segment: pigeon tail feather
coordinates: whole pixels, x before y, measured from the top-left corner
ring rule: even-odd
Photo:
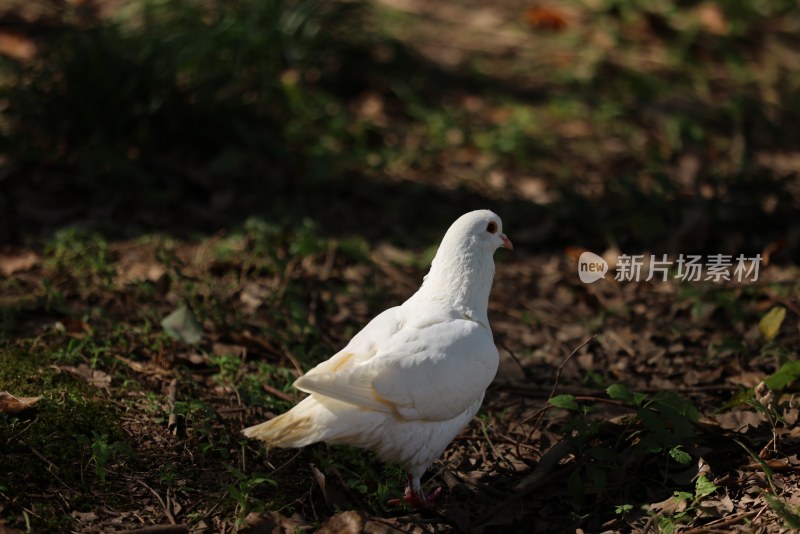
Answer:
[[[243,430],[245,437],[262,440],[269,446],[274,446],[284,448],[299,448],[323,440],[326,436],[319,432],[319,423],[315,421],[318,404],[310,401],[310,396],[291,410],[270,420]]]

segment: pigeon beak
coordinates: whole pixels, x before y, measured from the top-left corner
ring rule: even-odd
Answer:
[[[502,239],[502,247],[511,250],[513,250],[513,245],[512,243],[504,233],[501,233],[499,237]]]

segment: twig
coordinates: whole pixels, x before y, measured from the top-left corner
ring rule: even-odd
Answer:
[[[627,343],[613,330],[607,330],[606,333],[608,337],[617,343],[629,356],[634,357],[636,356],[636,353],[631,346]]]
[[[36,449],[22,440],[19,440],[19,443],[23,445],[28,447],[34,454],[48,466],[48,470],[58,482],[68,490],[73,493],[78,493],[62,480],[55,472],[60,469],[48,459],[40,452]]]
[[[789,300],[784,298],[775,292],[768,288],[766,288],[764,292],[765,294],[793,312],[797,315],[800,315],[800,308],[793,302]]]
[[[39,421],[39,417],[37,415],[34,419],[19,432],[13,436],[12,436],[6,440],[6,444],[10,444],[16,439],[24,433],[34,424],[38,421]]]
[[[753,511],[743,512],[730,517],[718,519],[700,527],[694,528],[683,532],[683,534],[701,534],[708,531],[710,529],[715,529],[732,525],[737,523],[742,520],[755,515],[761,512]]]
[[[342,486],[342,488],[354,505],[358,507],[358,509],[362,510],[366,510],[366,508],[361,500],[352,490],[348,485],[344,479],[340,472],[334,465],[330,466],[331,471],[335,474],[339,481]]]
[[[266,392],[280,399],[291,403],[295,402],[296,399],[284,392],[266,383],[262,383],[262,389]]]
[[[508,506],[517,502],[530,493],[541,487],[551,483],[561,476],[566,471],[572,468],[566,468],[548,475],[546,474],[536,480],[531,482],[525,489],[510,496],[496,505],[480,518],[477,522],[478,526],[483,526],[496,514]]]
[[[120,534],[180,534],[189,533],[189,528],[187,524],[172,524],[170,525],[154,525],[130,530],[120,531]]]
[[[665,391],[671,391],[690,394],[691,393],[699,393],[721,391],[737,391],[742,387],[732,384],[715,384],[713,385],[702,385],[665,388],[643,388],[636,390],[644,393],[653,394]],[[528,397],[541,398],[549,395],[539,387],[523,382],[508,380],[496,380],[492,383],[492,387],[502,388],[512,390],[523,394]],[[593,395],[600,390],[588,388],[567,388],[562,390],[562,393],[576,395]]]
[[[294,455],[281,465],[271,471],[270,475],[273,476],[280,471],[289,465],[296,459],[300,456],[303,451],[302,450],[298,450],[296,454]]]
[[[520,491],[526,491],[530,486],[535,486],[552,471],[559,462],[563,458],[574,450],[574,445],[567,441],[560,441],[544,453],[540,459],[536,468],[519,483],[515,486],[515,490]]]
[[[292,257],[287,263],[282,277],[276,292],[275,293],[275,298],[272,304],[275,308],[278,308],[282,302],[286,290],[291,280],[292,275],[295,268],[300,262],[301,258],[299,257]]]
[[[755,516],[753,520],[754,523],[763,513],[769,506],[769,504],[765,504],[758,512]]]
[[[171,406],[168,421],[168,429],[175,437],[185,437],[185,428],[183,416],[179,414],[175,413],[176,401],[177,378],[173,378],[168,387],[168,397]]]
[[[578,351],[595,339],[597,335],[593,335],[588,338],[571,352],[563,361],[559,367],[556,374],[555,379],[549,398],[552,398],[556,391],[559,383],[560,377],[566,365]]]
[[[298,361],[296,359],[291,353],[291,352],[286,344],[282,342],[281,345],[282,351],[285,357],[291,362],[297,373],[297,376],[303,376],[304,372]]]
[[[176,525],[175,519],[171,511],[167,505],[157,492],[148,485],[142,480],[134,477],[130,477],[130,479],[135,481],[150,491],[157,499],[161,505],[164,511],[165,515],[169,521],[172,526]],[[148,528],[156,528],[157,526],[153,527],[145,527]],[[162,532],[160,531],[153,531],[156,532]],[[135,532],[139,532],[138,530]]]
[[[587,345],[595,339],[596,335],[592,335],[572,351],[562,362],[557,370],[553,386],[548,396],[548,401],[553,397],[558,387],[561,375],[566,365],[580,349]],[[531,416],[526,418],[517,425],[520,426],[526,423],[534,417],[538,416],[537,420],[528,436],[529,441],[531,435],[536,431],[541,423],[542,418],[549,405],[546,404],[544,407]]]
[[[519,359],[514,352],[510,349],[508,347],[505,343],[500,343],[501,347],[508,353],[518,366],[522,372],[524,377],[529,377],[530,373],[528,369],[525,368]]]
[[[321,491],[324,500],[326,505],[330,510],[334,510],[331,499],[328,494],[325,475],[312,463],[310,463],[309,466],[316,481]]]

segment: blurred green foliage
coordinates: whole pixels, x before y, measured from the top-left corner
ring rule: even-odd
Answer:
[[[515,46],[493,49],[484,31],[467,54],[455,44],[450,52],[464,56],[460,64],[438,63],[419,51],[448,44],[436,17],[401,13],[382,4],[312,0],[151,0],[130,3],[82,24],[67,23],[39,38],[40,53],[30,62],[0,61],[0,155],[4,155],[0,191],[0,211],[21,212],[13,223],[0,219],[0,237],[18,237],[81,220],[96,229],[108,221],[137,227],[128,233],[157,229],[204,231],[239,225],[253,215],[278,224],[311,218],[329,233],[400,238],[411,233],[427,244],[442,226],[467,208],[490,207],[502,213],[509,227],[532,226],[529,239],[537,248],[562,245],[650,247],[673,251],[755,252],[783,239],[792,255],[800,254],[800,239],[786,223],[800,219],[796,158],[800,142],[795,126],[800,119],[800,55],[796,35],[800,14],[791,0],[704,3],[604,1],[590,4],[566,2],[578,15],[560,32],[526,31]],[[422,204],[437,207],[411,232],[398,232],[396,223]],[[519,37],[519,22],[503,28]],[[459,31],[475,31],[467,20]]]
[[[133,4],[115,13],[114,18],[83,27],[65,26],[46,40],[40,56],[33,64],[6,63],[0,96],[5,102],[0,131],[0,151],[11,155],[11,172],[28,173],[27,180],[61,179],[99,203],[135,194],[165,207],[192,188],[202,190],[222,181],[250,180],[257,175],[266,189],[280,189],[293,179],[321,179],[330,173],[331,155],[352,141],[335,100],[325,86],[341,61],[342,47],[364,37],[359,30],[361,8],[358,4],[309,0],[247,0],[204,2],[181,0],[161,0]]]

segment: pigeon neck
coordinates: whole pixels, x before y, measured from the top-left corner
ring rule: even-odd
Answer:
[[[481,323],[488,328],[489,324],[487,315],[488,301],[495,272],[495,268],[492,252],[478,247],[469,247],[465,245],[457,248],[441,246],[417,295],[426,300],[440,302],[444,305],[460,311],[470,318]]]

